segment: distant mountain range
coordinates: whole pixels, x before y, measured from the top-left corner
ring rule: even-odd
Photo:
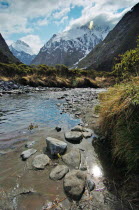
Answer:
[[[0,62],[7,63],[20,63],[20,61],[13,55],[9,49],[9,48],[1,34],[0,35]]]
[[[64,64],[69,67],[73,67],[75,65],[82,59],[99,43],[104,39],[110,30],[111,29],[107,26],[100,27],[96,25],[91,29],[89,29],[88,25],[84,25],[84,26],[73,28],[67,31],[65,31],[56,35],[55,33],[50,40],[41,48],[39,53],[32,62],[32,64],[43,64],[52,65],[52,66],[56,64]]]
[[[136,42],[137,38],[139,35],[139,3],[138,3],[128,12],[124,15],[124,16],[114,28],[112,31],[110,31],[106,38],[91,51],[85,58],[81,60],[77,66],[80,68],[91,69],[93,69],[101,71],[111,71],[114,63],[114,57],[116,57],[120,54],[122,54],[126,51],[130,49],[132,49],[136,47]]]
[[[32,50],[29,45],[22,41],[18,40],[10,46],[10,51],[4,39],[0,33],[0,62],[9,63],[19,63],[20,61],[26,64],[46,64],[52,66],[56,64],[64,64],[69,67],[77,67],[85,69],[94,69],[98,71],[111,71],[115,60],[114,58],[128,50],[136,47],[136,41],[139,34],[139,2],[128,12],[124,16],[114,28],[110,31],[109,26],[99,26],[94,24],[93,28],[89,30],[88,24],[80,27],[75,27],[61,33],[53,35],[51,39],[41,48],[39,53],[35,56]]]
[[[22,63],[27,64],[29,65],[35,57],[36,56],[33,52],[33,51],[30,46],[26,43],[20,40],[17,40],[17,41],[10,45],[9,48],[15,57],[17,57]]]

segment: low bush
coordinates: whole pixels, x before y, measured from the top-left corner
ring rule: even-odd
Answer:
[[[125,80],[130,79],[130,76],[139,76],[139,37],[137,40],[137,47],[134,49],[126,51],[124,54],[120,55],[119,56],[115,61],[118,60],[118,62],[114,65],[113,70],[113,72],[109,74],[115,76],[117,79],[117,81]]]

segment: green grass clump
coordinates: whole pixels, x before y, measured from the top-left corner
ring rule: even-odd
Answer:
[[[136,170],[139,165],[139,78],[137,77],[128,83],[123,84],[116,85],[108,90],[107,92],[100,94],[100,102],[101,100],[100,109],[100,126],[101,132],[107,137],[108,141],[111,146],[112,155],[115,160],[119,160],[126,164],[128,171],[132,170]]]

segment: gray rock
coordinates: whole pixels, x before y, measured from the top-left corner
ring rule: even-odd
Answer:
[[[62,156],[62,159],[64,162],[65,163],[69,166],[77,169],[79,168],[81,160],[81,155],[79,150],[78,149],[74,149],[72,150],[68,153]]]
[[[87,177],[86,184],[89,191],[90,191],[94,190],[95,186],[95,184],[91,178],[92,177]]]
[[[87,170],[87,162],[85,157],[84,154],[83,155],[81,151],[81,157],[80,170],[84,171]]]
[[[79,125],[75,126],[75,127],[70,130],[72,131],[77,131],[82,132],[83,131],[83,127]]]
[[[83,132],[88,132],[92,134],[94,133],[92,129],[87,128],[83,128]]]
[[[72,132],[66,132],[65,135],[65,139],[72,142],[76,142],[74,143],[81,141],[83,137],[82,133],[80,132],[74,131],[70,131]]]
[[[33,149],[29,149],[23,152],[22,152],[20,156],[21,156],[22,160],[25,160],[29,158],[29,157],[37,152],[37,150],[32,148]]]
[[[69,169],[67,166],[63,165],[59,165],[57,166],[52,170],[50,174],[50,178],[53,180],[58,180],[62,179],[65,175],[66,174],[68,173]]]
[[[35,156],[35,157],[32,163],[33,167],[35,167],[37,169],[44,169],[46,165],[48,165],[50,161],[49,157],[47,155],[42,154]]]
[[[60,132],[61,131],[61,127],[58,126],[55,128],[57,132]]]
[[[64,179],[64,188],[66,195],[70,198],[74,200],[80,200],[81,197],[84,191],[85,187],[85,183],[86,177],[85,173],[79,170],[74,170],[72,171],[71,171],[67,174],[66,175]]]
[[[84,132],[82,133],[84,138],[90,138],[92,135],[92,133],[90,132]]]
[[[25,144],[26,149],[27,148],[31,148],[35,143],[35,141],[32,141]]]
[[[51,154],[52,155],[57,155],[59,153],[60,154],[64,154],[64,152],[65,152],[67,147],[67,143],[64,142],[57,139],[51,137],[47,137],[46,140],[47,145],[47,149]]]

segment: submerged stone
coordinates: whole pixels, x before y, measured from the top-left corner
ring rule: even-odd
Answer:
[[[72,149],[70,152],[62,156],[62,159],[64,162],[65,163],[69,166],[73,168],[78,169],[80,165],[81,159],[81,157],[79,149]]]
[[[72,171],[71,171],[67,174],[66,175],[64,179],[64,190],[67,196],[72,199],[77,201],[81,198],[85,188],[85,183],[86,177],[85,173],[79,170],[74,170]]]
[[[65,175],[66,174],[68,173],[69,169],[67,166],[63,165],[59,165],[57,166],[52,170],[50,174],[50,178],[53,180],[58,180],[62,179]]]
[[[48,156],[44,154],[42,154],[35,156],[35,157],[32,163],[33,167],[35,167],[37,169],[44,169],[46,165],[48,165],[50,161],[49,157]]]

